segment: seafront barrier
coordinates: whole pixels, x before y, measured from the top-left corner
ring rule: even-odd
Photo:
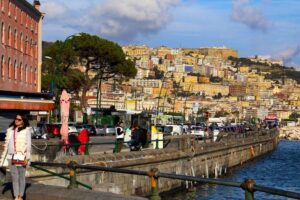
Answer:
[[[254,132],[249,132],[245,134],[228,133],[217,140],[217,142],[207,142],[196,140],[194,136],[188,135],[172,137],[170,144],[165,149],[147,149],[137,152],[123,152],[116,154],[104,154],[83,156],[63,157],[54,161],[60,163],[66,163],[71,160],[75,161],[79,164],[88,164],[108,167],[123,168],[145,171],[149,171],[154,168],[157,168],[159,172],[205,177],[217,177],[226,173],[229,168],[239,165],[263,155],[275,149],[279,140],[278,130],[265,130]],[[148,195],[152,187],[148,177],[99,171],[91,171],[77,170],[77,180],[90,185],[94,191],[110,192],[119,194],[143,196]],[[38,170],[30,169],[30,176],[32,180],[44,184],[68,187],[69,181],[43,173]],[[185,187],[190,183],[183,181],[171,179],[160,178],[158,183],[159,187],[159,192],[169,191],[176,188]],[[68,170],[60,168],[49,168],[49,170],[59,173],[68,173]]]

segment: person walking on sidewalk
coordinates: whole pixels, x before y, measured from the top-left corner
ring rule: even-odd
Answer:
[[[11,173],[13,186],[13,193],[15,197],[15,200],[22,200],[24,195],[26,183],[25,179],[26,167],[29,163],[31,155],[31,134],[28,119],[22,114],[18,112],[13,122],[9,126],[7,130],[4,147],[4,150],[0,160],[0,166],[10,166]]]
[[[124,125],[123,121],[120,121],[118,124],[117,128],[116,126],[116,139],[114,153],[116,153],[121,152],[123,145],[125,134],[124,129]]]

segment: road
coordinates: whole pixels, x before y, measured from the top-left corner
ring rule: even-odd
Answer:
[[[114,148],[114,144],[97,144],[90,146],[89,149],[90,154],[105,153],[112,153]],[[93,143],[108,143],[110,142],[114,143],[115,140],[115,136],[93,136],[91,137],[90,138],[90,142]]]

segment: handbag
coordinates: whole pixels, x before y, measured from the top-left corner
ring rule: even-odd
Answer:
[[[16,153],[12,155],[11,164],[14,165],[24,166],[28,163],[26,163],[26,159],[25,155],[24,155],[20,153]]]
[[[25,166],[27,164],[26,160],[26,156],[21,152],[17,152],[12,155],[11,163],[12,165],[21,166]],[[14,131],[14,148],[16,151],[16,128]]]

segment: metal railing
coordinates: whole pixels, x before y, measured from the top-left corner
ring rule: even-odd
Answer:
[[[79,184],[86,188],[91,189],[91,187],[85,184],[81,183],[76,180],[76,169],[82,169],[96,171],[114,172],[115,173],[130,174],[144,176],[149,176],[151,184],[151,190],[150,199],[160,199],[158,189],[158,178],[165,178],[196,182],[199,183],[213,184],[232,187],[242,188],[245,192],[245,200],[254,200],[254,192],[262,192],[270,194],[282,196],[296,199],[300,199],[300,193],[288,191],[280,189],[257,185],[254,180],[248,179],[243,182],[232,182],[206,178],[168,173],[159,172],[156,168],[152,169],[149,171],[144,171],[119,168],[104,167],[98,166],[77,164],[75,161],[71,161],[68,163],[58,163],[36,162],[31,162],[31,166],[37,169],[43,170],[43,171],[60,177],[66,179],[70,181],[68,189],[77,188]],[[69,168],[69,178],[63,176],[50,171],[41,167],[41,166],[48,167],[56,167]]]

